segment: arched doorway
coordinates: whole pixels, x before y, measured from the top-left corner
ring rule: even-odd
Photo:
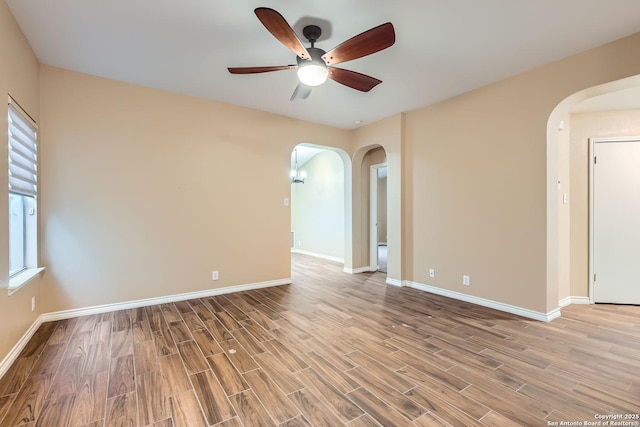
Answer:
[[[387,273],[389,265],[397,269],[398,257],[391,254],[396,248],[393,243],[397,237],[397,221],[387,221],[390,211],[395,205],[389,203],[388,192],[387,178],[393,171],[387,163],[387,153],[383,146],[377,145],[371,145],[357,151],[353,159],[354,173],[354,207],[353,216],[354,226],[353,269],[347,271],[351,273],[357,273],[380,270]],[[386,282],[395,285],[399,285],[400,281],[389,282],[389,276]],[[382,266],[380,262],[381,252],[384,258]]]
[[[369,213],[370,220],[369,224],[370,230],[369,236],[370,256],[370,262],[371,270],[387,273],[388,256],[387,243],[387,174],[387,166],[386,162],[374,164],[370,166],[370,184]]]
[[[349,156],[341,149],[307,143],[300,143],[293,148],[291,154],[291,251],[347,264],[351,262],[351,162]]]
[[[547,166],[548,182],[547,193],[548,283],[548,292],[557,293],[559,307],[571,304],[584,304],[593,303],[593,278],[590,239],[589,182],[590,178],[589,167],[590,160],[589,139],[594,137],[621,136],[640,136],[640,125],[634,126],[639,120],[626,121],[620,118],[625,110],[625,116],[630,116],[633,109],[640,118],[640,104],[637,100],[640,92],[640,76],[635,76],[582,90],[568,97],[559,104],[550,115],[547,128]]]

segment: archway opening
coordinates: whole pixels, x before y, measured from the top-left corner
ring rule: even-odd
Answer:
[[[592,283],[590,238],[589,183],[590,179],[589,164],[590,160],[589,139],[596,137],[639,136],[640,130],[640,76],[635,76],[582,90],[568,97],[558,104],[549,117],[547,129],[547,283],[548,305],[562,307],[571,304],[584,304],[593,303]]]
[[[351,262],[351,162],[347,153],[340,149],[307,143],[300,143],[294,147],[291,153],[291,249],[293,253],[300,253],[342,263],[346,265]]]
[[[386,226],[389,209],[387,186],[387,177],[389,173],[389,167],[387,163],[387,153],[381,145],[371,145],[358,150],[354,157],[354,199],[353,222],[358,225],[354,227],[353,268],[347,272],[354,273],[380,271],[387,273],[389,262],[392,263],[396,260],[389,256],[393,249],[390,236],[394,232]]]

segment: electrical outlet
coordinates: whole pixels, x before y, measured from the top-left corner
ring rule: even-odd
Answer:
[[[431,268],[429,270],[429,277],[431,278],[435,278],[435,269]]]
[[[31,310],[32,312],[35,311],[36,303],[36,298],[37,297],[33,296],[31,302]]]
[[[212,280],[215,281],[219,279],[219,270],[218,272],[217,270],[212,272]]]
[[[463,275],[463,285],[468,286],[470,285],[470,276],[466,275]]]

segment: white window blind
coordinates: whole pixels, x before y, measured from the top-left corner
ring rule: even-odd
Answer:
[[[31,197],[36,197],[37,193],[37,129],[35,125],[21,109],[10,101],[8,111],[9,135],[8,141],[9,163],[9,192]]]

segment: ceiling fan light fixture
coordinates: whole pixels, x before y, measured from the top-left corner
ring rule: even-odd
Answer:
[[[317,63],[316,61],[308,61],[308,63],[299,65],[297,72],[298,77],[301,83],[311,87],[318,86],[322,84],[327,80],[329,72],[326,65]]]
[[[308,49],[304,46],[293,29],[282,15],[275,10],[265,7],[258,7],[254,11],[259,20],[273,36],[292,52],[296,54],[297,65],[278,66],[242,67],[229,67],[228,71],[232,74],[252,74],[291,69],[296,69],[299,81],[290,99],[291,101],[306,99],[310,94],[313,87],[321,85],[329,78],[343,85],[362,92],[368,92],[383,81],[357,72],[335,67],[336,64],[364,57],[388,48],[395,43],[395,32],[392,24],[388,22],[363,32],[345,41],[328,52],[322,49],[315,47],[315,43],[321,38],[322,30],[318,25],[305,25],[301,32],[311,45]]]

